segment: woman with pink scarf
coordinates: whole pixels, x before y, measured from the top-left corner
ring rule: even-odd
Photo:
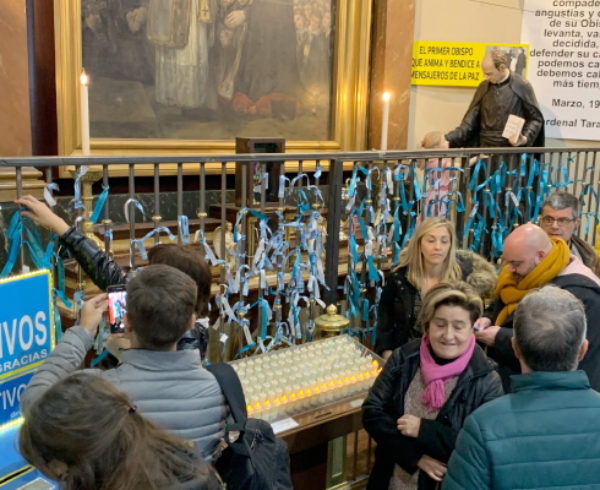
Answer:
[[[467,416],[482,404],[503,394],[501,381],[495,370],[496,366],[475,342],[473,324],[483,311],[482,299],[473,288],[464,282],[453,284],[441,283],[433,287],[424,297],[419,321],[424,335],[395,350],[376,381],[363,405],[363,423],[366,430],[377,442],[375,465],[369,479],[368,489],[421,489],[436,488],[446,474],[446,465],[455,444],[456,438]]]

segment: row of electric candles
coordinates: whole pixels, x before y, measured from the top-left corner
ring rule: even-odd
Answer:
[[[88,92],[89,78],[85,72],[83,71],[80,78],[80,102],[81,106],[80,110],[82,142],[82,152],[84,156],[88,156],[90,152],[89,114],[89,101]],[[381,151],[387,151],[387,142],[389,115],[390,93],[386,91],[383,95],[382,128],[381,133]]]
[[[379,362],[366,352],[354,341],[345,336],[341,336],[302,345],[268,354],[234,362],[233,366],[239,377],[246,397],[248,414],[269,420],[274,420],[283,416],[290,416],[311,408],[330,403],[366,390],[370,386],[381,369]],[[278,373],[274,377],[267,373]]]
[[[336,378],[332,378],[323,382],[295,390],[286,390],[279,396],[255,395],[251,398],[247,398],[247,411],[249,415],[265,419],[270,421],[279,419],[283,416],[292,416],[309,409],[325,405],[364,391],[370,387],[381,370],[374,360],[374,364],[363,372],[354,373]]]

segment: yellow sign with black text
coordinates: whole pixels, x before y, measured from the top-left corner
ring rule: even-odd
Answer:
[[[481,69],[481,60],[488,51],[494,48],[501,49],[506,54],[507,66],[510,70],[526,78],[529,49],[529,45],[517,44],[496,44],[434,41],[414,41],[411,75],[411,85],[476,87],[485,78]]]

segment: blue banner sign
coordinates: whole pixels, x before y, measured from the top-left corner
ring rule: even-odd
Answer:
[[[0,427],[1,427],[8,423],[19,419],[21,415],[19,405],[21,395],[34,373],[33,370],[25,373],[21,373],[11,378],[3,379],[0,385]]]
[[[0,315],[0,382],[4,385],[4,379],[31,370],[40,365],[49,355],[54,345],[54,318],[53,303],[51,298],[52,284],[52,277],[50,271],[42,270],[31,273],[0,280],[0,296],[1,300]]]

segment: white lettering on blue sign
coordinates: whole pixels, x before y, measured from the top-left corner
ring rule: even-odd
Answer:
[[[18,337],[19,342],[18,346],[22,352],[30,349],[35,341],[36,346],[43,347],[47,340],[48,336],[48,325],[45,323],[47,318],[45,311],[38,311],[35,315],[33,322],[29,315],[24,315],[19,319],[14,317],[11,322],[10,320],[1,322],[0,337],[0,360],[7,356],[12,356],[15,352],[15,346]]]
[[[17,419],[20,415],[19,405],[22,392],[33,375],[35,368],[49,356],[53,346],[54,324],[51,295],[53,282],[49,271],[45,270],[22,276],[16,276],[0,280],[0,426]]]
[[[2,303],[0,310],[0,378],[11,377],[14,371],[23,372],[29,368],[33,368],[48,356],[53,346],[53,339],[54,319],[52,314],[51,293],[51,287],[52,279],[49,271],[41,271],[25,276],[18,276],[0,280],[0,296]]]
[[[28,383],[21,383],[18,385],[13,385],[7,389],[3,389],[0,393],[0,404],[3,410],[13,410],[18,407],[18,403],[20,402],[20,398],[22,393],[25,389]]]
[[[0,365],[0,372],[8,372],[36,363],[45,359],[48,357],[48,350],[42,349],[41,351],[23,355],[21,357],[2,362]]]
[[[4,424],[20,417],[20,399],[22,394],[33,375],[33,371],[29,371],[6,379],[3,379],[0,385],[0,428]]]

